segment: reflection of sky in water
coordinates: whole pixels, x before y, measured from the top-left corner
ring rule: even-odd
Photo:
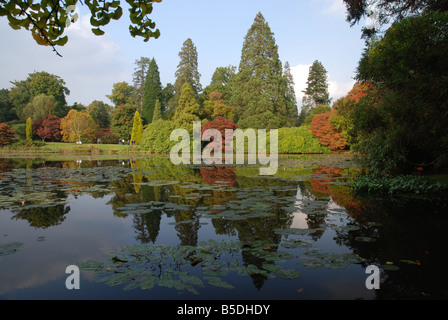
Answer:
[[[75,298],[90,299],[182,299],[186,297],[196,299],[245,299],[249,298],[278,299],[373,299],[378,292],[365,289],[365,265],[349,264],[345,268],[335,269],[323,267],[315,269],[305,267],[298,262],[314,257],[306,254],[307,248],[284,248],[286,240],[303,239],[311,241],[313,247],[324,253],[334,253],[340,255],[356,251],[380,264],[398,257],[381,255],[395,249],[394,232],[384,233],[384,237],[393,239],[385,244],[380,241],[370,244],[356,242],[347,230],[341,231],[336,228],[357,221],[352,212],[363,208],[357,201],[351,210],[342,207],[349,200],[342,191],[329,185],[323,170],[311,184],[306,185],[303,181],[281,182],[274,179],[262,180],[237,177],[233,171],[218,170],[184,171],[168,172],[172,175],[156,177],[150,169],[147,175],[157,180],[139,181],[137,175],[132,176],[129,171],[119,171],[119,178],[130,178],[121,183],[118,178],[112,188],[108,179],[118,172],[110,167],[104,171],[86,170],[90,174],[79,179],[86,184],[95,179],[105,179],[99,189],[90,185],[84,190],[95,190],[95,198],[86,191],[77,196],[69,195],[66,204],[70,209],[57,224],[46,228],[30,226],[32,215],[18,217],[16,213],[5,210],[0,211],[0,245],[15,242],[24,243],[15,253],[0,256],[0,298],[5,299],[46,298],[65,299]],[[65,288],[65,269],[68,265],[77,264],[87,260],[102,260],[106,254],[119,251],[125,246],[140,243],[144,232],[149,245],[177,246],[181,243],[200,243],[211,239],[228,242],[242,239],[252,241],[261,237],[276,239],[278,250],[294,253],[294,258],[278,263],[284,267],[300,270],[301,276],[296,279],[260,279],[254,276],[239,276],[228,279],[238,286],[236,290],[227,290],[208,286],[198,297],[190,295],[180,295],[173,289],[158,287],[153,290],[142,291],[138,289],[124,292],[120,286],[112,287],[95,282],[97,278],[91,273],[83,271],[81,275],[81,291],[70,291]],[[216,218],[202,210],[194,209],[195,204],[209,209],[219,205],[230,211],[250,206],[264,213],[266,203],[273,204],[273,197],[284,202],[274,208],[279,216],[258,217],[247,220],[232,220],[229,215]],[[125,214],[118,208],[130,204],[154,200],[165,202],[193,203],[192,211],[186,212],[154,210],[144,214],[144,218],[136,214]],[[198,188],[188,189],[179,188],[178,182],[172,183],[173,178],[183,178],[182,182],[205,186],[221,181],[240,187],[230,193]],[[364,212],[366,221],[382,219],[384,224],[388,223],[388,217],[383,213],[393,207],[383,201],[374,204],[383,206],[371,212]],[[275,230],[280,227],[303,229],[319,229],[316,233],[297,235],[276,234]],[[70,171],[48,170],[48,178],[54,173],[67,180],[71,180]],[[411,220],[392,220],[391,227],[380,230],[393,231]],[[195,192],[212,193],[214,197],[196,198]],[[57,188],[71,190],[71,184],[61,185]],[[407,248],[410,252],[416,245],[411,241]],[[183,224],[183,219],[193,221],[193,225]],[[244,260],[241,264],[258,262],[255,260]],[[199,265],[192,270],[198,274],[201,270]],[[318,188],[318,192],[313,194],[311,187]],[[276,225],[263,224],[264,219]],[[430,238],[423,236],[419,242]],[[313,210],[317,210],[318,215],[313,215]],[[286,226],[282,220],[292,224]],[[405,258],[413,256],[408,252]],[[255,284],[263,283],[257,289]]]

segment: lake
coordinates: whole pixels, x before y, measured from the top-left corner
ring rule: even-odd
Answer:
[[[67,158],[3,157],[0,162],[0,298],[4,300],[40,299],[205,300],[268,300],[448,299],[445,270],[448,261],[446,247],[448,236],[447,198],[443,196],[362,196],[353,194],[350,184],[361,172],[355,161],[345,155],[281,156],[277,175],[260,177],[257,165],[226,166],[173,165],[167,157],[153,156],[128,158],[124,156]],[[378,269],[378,289],[367,289],[367,267],[373,265]],[[68,289],[67,283],[72,274],[65,269],[69,266],[79,267],[79,289]]]

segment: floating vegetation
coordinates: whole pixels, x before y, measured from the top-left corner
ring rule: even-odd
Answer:
[[[23,247],[23,243],[19,242],[10,242],[12,243],[0,244],[0,256],[11,254],[15,252],[20,248]]]

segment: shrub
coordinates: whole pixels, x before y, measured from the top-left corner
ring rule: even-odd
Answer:
[[[434,182],[424,176],[402,175],[396,177],[382,176],[370,174],[366,174],[361,176],[354,182],[352,186],[355,191],[359,193],[395,194],[407,194],[411,193],[418,194],[435,192],[446,191],[448,187],[437,182]]]
[[[14,139],[14,131],[5,123],[1,123],[0,126],[0,146],[4,146],[10,144],[13,139]]]
[[[143,135],[140,143],[140,147],[142,150],[160,153],[169,153],[172,147],[178,143],[177,141],[171,142],[170,139],[171,132],[178,127],[173,121],[165,120],[159,120],[153,122],[147,126],[143,133]]]

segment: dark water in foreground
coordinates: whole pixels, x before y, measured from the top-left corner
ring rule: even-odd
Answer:
[[[257,299],[261,300],[332,299],[447,299],[448,295],[446,276],[448,232],[447,200],[439,197],[354,197],[348,183],[361,171],[349,161],[333,161],[316,156],[305,158],[281,158],[279,172],[273,177],[258,176],[258,168],[246,166],[231,167],[175,166],[166,158],[60,161],[21,159],[0,159],[0,299],[202,299]],[[66,280],[71,275],[65,271],[70,264],[80,267],[80,289],[67,290]],[[366,269],[370,264],[379,267],[380,289],[366,288]]]

